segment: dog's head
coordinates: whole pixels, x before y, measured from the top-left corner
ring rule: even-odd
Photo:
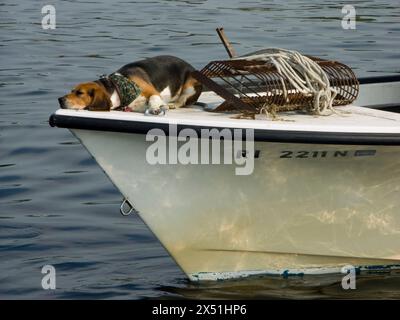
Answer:
[[[75,109],[80,110],[85,109],[93,111],[109,111],[112,105],[109,95],[103,86],[95,82],[90,82],[77,85],[70,93],[58,99],[61,108],[66,109]]]

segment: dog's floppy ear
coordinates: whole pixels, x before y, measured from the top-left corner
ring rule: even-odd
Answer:
[[[110,111],[112,104],[110,98],[102,88],[98,87],[99,88],[92,88],[88,90],[88,94],[91,98],[91,102],[87,107],[88,110],[95,111]]]

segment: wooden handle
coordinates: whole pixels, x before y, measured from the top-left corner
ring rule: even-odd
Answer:
[[[220,27],[216,29],[216,30],[227,52],[230,58],[232,58],[236,56],[236,53],[231,44],[227,38],[222,27]]]

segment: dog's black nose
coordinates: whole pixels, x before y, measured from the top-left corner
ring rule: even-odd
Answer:
[[[59,104],[61,108],[65,108],[65,97],[60,97],[59,99],[58,97]]]

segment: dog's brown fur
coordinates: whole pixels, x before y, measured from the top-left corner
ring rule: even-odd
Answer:
[[[95,82],[88,82],[77,85],[68,95],[64,96],[67,106],[71,106],[72,109],[83,109],[87,108],[88,110],[97,111],[109,111],[112,105],[109,95],[103,86]]]

